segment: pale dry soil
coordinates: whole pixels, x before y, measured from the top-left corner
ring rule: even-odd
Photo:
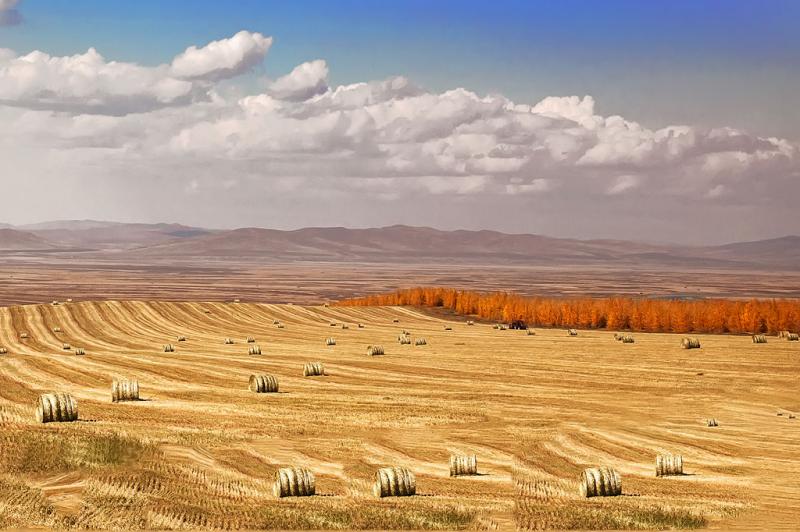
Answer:
[[[800,413],[797,391],[800,344],[770,337],[767,344],[753,345],[748,337],[701,335],[702,349],[682,351],[678,334],[635,334],[635,344],[619,344],[608,331],[583,331],[571,338],[562,330],[537,330],[535,335],[433,316],[408,308],[350,308],[283,305],[104,301],[0,308],[0,343],[9,353],[0,356],[0,527],[200,529],[204,528],[411,529],[616,528],[789,528],[800,522],[800,422],[788,415]],[[369,490],[377,468],[390,465],[409,467],[417,476],[418,497],[378,499]],[[73,423],[34,424],[33,403],[41,392],[68,391],[78,400],[80,420]],[[583,467],[610,465],[622,474],[622,497],[580,499],[576,481]],[[279,466],[307,466],[317,477],[317,497],[276,499],[270,489]],[[142,401],[113,404],[109,396],[114,377],[138,378]],[[451,453],[475,453],[481,475],[450,479],[447,461]],[[662,452],[683,454],[685,476],[655,478],[655,455]],[[249,375],[258,372],[277,376],[279,394],[253,394],[246,389]],[[398,345],[397,336],[403,328],[428,340],[428,346]],[[303,378],[304,362],[323,361],[327,376]],[[254,336],[264,355],[248,356],[245,337]],[[369,344],[385,345],[386,356],[366,356]],[[173,343],[176,353],[163,353],[164,343]],[[720,422],[716,429],[705,426],[711,416]],[[336,346],[324,345],[328,336],[336,337]],[[75,356],[75,347],[84,347],[86,356]]]

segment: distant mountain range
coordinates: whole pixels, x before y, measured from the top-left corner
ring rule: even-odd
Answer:
[[[221,261],[254,262],[306,261],[401,263],[462,263],[510,265],[521,264],[547,266],[594,265],[653,267],[741,268],[800,271],[800,237],[796,236],[715,246],[687,246],[645,243],[620,240],[584,240],[556,238],[532,234],[508,234],[495,231],[445,231],[429,228],[398,225],[374,229],[310,228],[288,231],[258,228],[246,228],[231,230],[212,230],[175,224],[130,224],[87,220],[49,222],[24,226],[0,225],[0,256],[22,256],[46,253],[51,257],[63,254],[140,262]]]

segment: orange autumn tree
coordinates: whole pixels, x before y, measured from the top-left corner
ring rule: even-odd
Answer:
[[[437,287],[419,287],[386,294],[366,296],[335,303],[342,306],[398,306],[442,307],[460,314],[487,320],[509,322],[518,318],[533,326],[685,333],[775,333],[781,330],[800,330],[800,300],[784,299],[756,300],[739,300],[711,299],[703,300],[611,298],[553,298],[527,297],[505,292],[482,293]]]

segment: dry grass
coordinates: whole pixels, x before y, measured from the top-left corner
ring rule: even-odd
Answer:
[[[752,345],[750,337],[703,335],[701,357],[680,349],[680,336],[639,333],[634,345],[622,347],[609,332],[583,331],[573,339],[560,330],[538,329],[536,337],[500,334],[481,324],[444,333],[442,321],[409,309],[312,307],[242,304],[115,302],[0,308],[0,343],[10,351],[0,361],[0,528],[165,528],[448,529],[525,527],[588,528],[787,528],[800,520],[796,479],[800,476],[800,422],[775,412],[798,412],[796,385],[800,348],[794,341]],[[35,424],[32,406],[40,394],[55,389],[70,393],[81,405],[78,422]],[[622,497],[579,498],[580,472],[599,463],[612,467],[622,475]],[[393,464],[415,473],[417,497],[377,499],[372,492],[377,469]],[[275,498],[271,490],[279,468],[300,466],[314,473],[317,497]],[[374,358],[364,356],[364,346],[390,342],[396,335],[395,317],[430,345]],[[148,400],[113,404],[108,394],[109,381],[120,374],[139,381]],[[271,347],[269,357],[251,357],[218,341],[227,336],[242,338],[256,330]],[[367,324],[365,329],[343,336],[337,349],[326,349],[318,339],[331,321]],[[653,457],[668,452],[684,456],[684,476],[655,477]],[[481,474],[451,478],[447,458],[452,454],[477,455]],[[248,392],[248,375],[270,375],[280,381],[280,393],[262,395]],[[174,356],[164,356],[152,347],[178,329],[190,338]],[[309,359],[324,363],[331,373],[323,379],[303,378],[298,369]],[[89,356],[77,358],[59,350],[63,342],[85,346]],[[263,327],[274,316],[288,324],[285,332]],[[717,429],[704,426],[710,414],[723,421]],[[60,323],[68,333],[53,335],[53,324]]]

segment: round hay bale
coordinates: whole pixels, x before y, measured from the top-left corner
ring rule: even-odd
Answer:
[[[537,335],[536,334],[535,330],[531,329],[527,329],[526,331],[526,335],[531,336]]]
[[[0,348],[0,354],[6,354],[8,353],[7,348],[1,347]]]
[[[349,330],[349,325],[343,323],[341,326],[342,329],[345,330]]]
[[[699,339],[697,338],[684,337],[681,342],[682,349],[695,349],[701,347]]]
[[[656,477],[675,475],[683,475],[683,461],[681,455],[661,454],[656,457]]]
[[[276,328],[281,329],[285,328],[284,324],[282,323],[278,323],[276,326]]]
[[[67,343],[63,343],[65,344],[62,344],[62,349],[65,350],[69,350],[71,349],[71,345]]]
[[[51,304],[54,306],[58,306],[60,304],[59,301],[55,300],[53,300]]]
[[[376,482],[373,487],[373,494],[377,497],[381,497],[412,496],[416,494],[416,482],[414,474],[406,468],[400,467],[388,467],[379,469],[376,474]]]
[[[75,353],[75,355],[81,356],[86,354],[84,348],[76,348]]]
[[[273,492],[276,497],[288,497],[311,496],[315,495],[315,479],[314,475],[310,470],[303,468],[296,468],[281,468],[276,474],[276,480],[273,488]]]
[[[328,324],[332,327],[336,327],[337,325],[337,323],[335,322],[331,322]]]
[[[778,338],[781,339],[785,338],[789,333],[789,331],[787,330],[781,330],[783,331],[779,331],[777,335]]]
[[[358,328],[360,329],[365,328],[365,325],[362,323],[358,323]]]
[[[246,342],[249,343],[253,343],[255,342],[255,338],[251,336],[249,336],[246,338]]]
[[[800,335],[797,333],[788,333],[786,337],[787,341],[800,341]]]
[[[624,336],[620,333],[614,333],[614,339],[618,341],[621,341]]]
[[[129,401],[139,401],[139,387],[138,380],[134,379],[114,379],[112,383],[112,402]]]
[[[618,496],[622,494],[621,483],[621,477],[617,471],[609,467],[601,467],[597,468],[588,468],[583,471],[580,478],[579,491],[580,495],[584,497],[607,496]]]
[[[425,338],[417,338],[415,341],[414,345],[417,346],[422,346],[427,345],[427,342]]]
[[[754,344],[758,344],[767,343],[767,339],[765,335],[761,334],[757,334],[759,335],[752,335],[752,341]]]
[[[67,393],[49,393],[40,395],[37,401],[36,406],[35,415],[37,422],[41,423],[58,422],[69,422],[78,420],[78,407],[77,403],[71,395]]]
[[[274,376],[265,374],[257,375],[250,375],[249,382],[249,391],[256,393],[278,393],[278,381]]]
[[[174,346],[171,344],[167,344],[163,346],[163,351],[166,352],[174,352],[175,350]]]
[[[236,298],[234,300],[233,298],[233,303],[240,303],[240,299]]]
[[[262,353],[260,346],[256,345],[254,345],[249,347],[248,352],[249,355],[261,355]]]
[[[398,337],[398,341],[400,345],[408,345],[412,344],[410,336],[401,335],[399,336]]]
[[[448,325],[444,325],[444,330],[447,331],[452,331],[452,327]]]
[[[571,336],[576,336],[578,335],[578,331],[575,329],[569,329],[568,331],[568,335]]]
[[[277,325],[281,322],[279,320],[275,319],[273,319],[273,325]]]
[[[331,337],[328,337],[326,340],[326,346],[334,346],[336,345],[336,341],[335,338]]]
[[[311,376],[323,376],[325,375],[323,363],[319,362],[311,362],[304,365],[303,375],[306,377]]]
[[[626,344],[629,343],[634,343],[635,340],[634,339],[631,335],[625,335],[621,338],[621,342]]]
[[[66,300],[67,303],[72,303],[73,301],[73,299],[71,298],[69,298],[67,299]]]
[[[54,333],[61,333],[62,331],[63,330],[59,327],[54,327],[53,330]]]
[[[186,336],[184,336],[180,335],[182,336],[177,336],[177,341],[179,342],[183,342],[187,340]]]
[[[233,339],[231,338],[227,338],[224,340],[224,344],[229,345],[231,345],[235,343]]]
[[[383,346],[376,345],[374,346],[370,345],[369,347],[368,345],[367,352],[368,356],[373,356],[384,355],[385,353]]]
[[[391,321],[394,323],[399,323],[400,320],[396,318]]]
[[[476,455],[450,455],[450,477],[456,476],[477,475],[477,460]]]
[[[711,418],[706,420],[707,427],[717,427],[719,426],[718,422],[715,418]]]
[[[24,332],[20,334],[20,339],[28,339],[29,337],[28,333]]]
[[[466,323],[467,326],[472,326],[474,325],[474,321],[472,320],[468,320]]]

